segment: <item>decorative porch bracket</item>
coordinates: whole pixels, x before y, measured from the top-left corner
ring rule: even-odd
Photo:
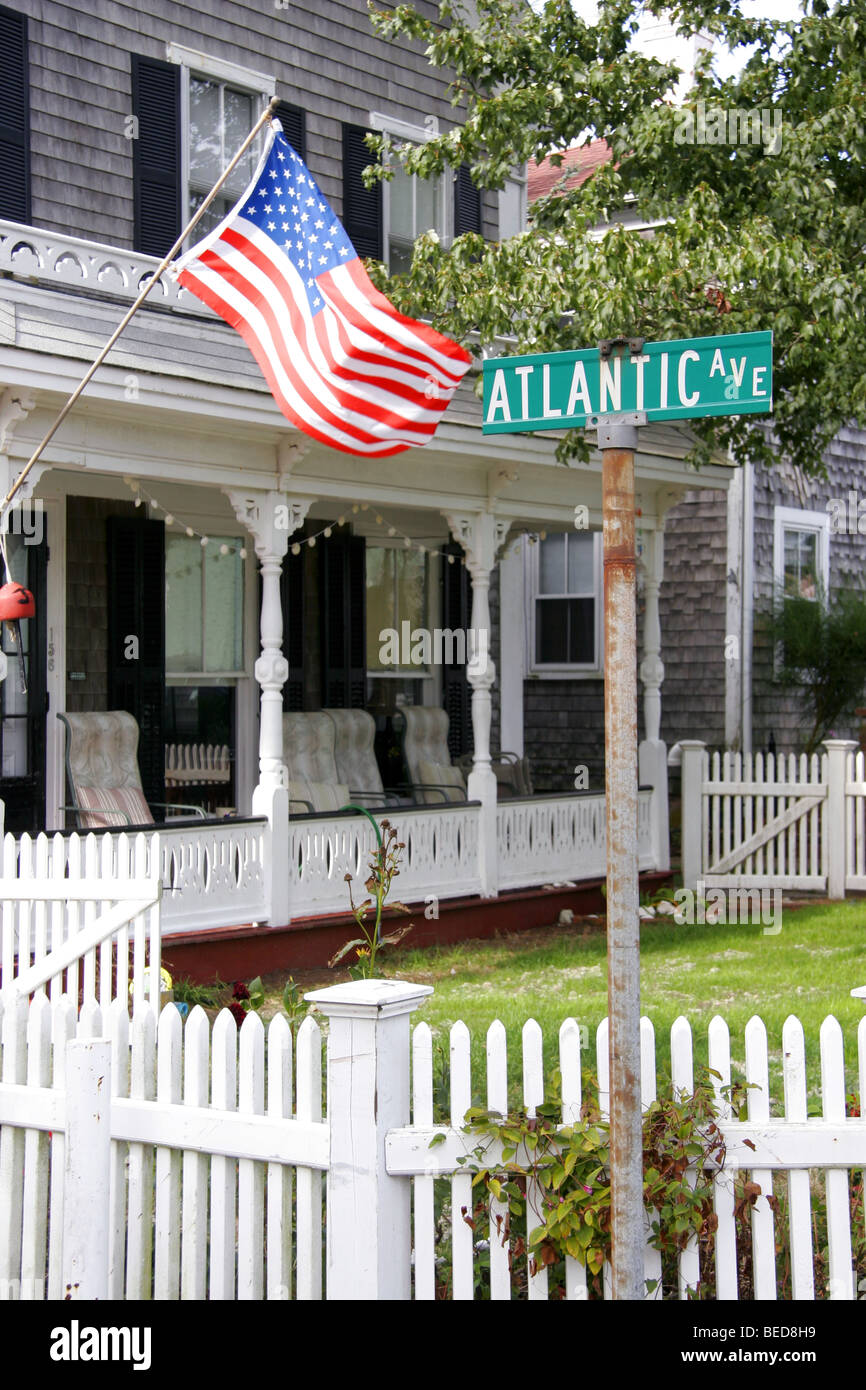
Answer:
[[[13,436],[19,423],[27,419],[35,405],[35,397],[21,387],[8,387],[0,393],[0,485],[3,497],[7,496],[24,467],[23,463],[15,464],[9,454]],[[51,465],[47,463],[39,463],[33,467],[17,493],[17,501],[31,500],[35,488],[43,474]]]
[[[497,781],[491,765],[490,738],[492,715],[492,689],[497,674],[490,652],[490,618],[489,595],[490,577],[499,550],[506,538],[511,522],[487,512],[453,513],[443,512],[455,540],[463,547],[472,583],[471,627],[467,643],[467,677],[472,690],[473,767],[468,780],[468,796],[482,803],[481,830],[479,840],[480,876],[483,896],[496,896],[498,886],[496,829]]]
[[[288,861],[280,847],[288,844],[288,770],[283,746],[282,691],[290,670],[283,651],[283,620],[280,590],[281,569],[291,535],[301,527],[314,498],[257,489],[225,490],[238,519],[252,537],[261,568],[262,594],[260,625],[261,652],[255,664],[255,677],[261,689],[259,756],[260,771],[252,802],[253,815],[267,815],[271,832],[271,849],[266,862],[270,925],[285,925],[289,919]]]

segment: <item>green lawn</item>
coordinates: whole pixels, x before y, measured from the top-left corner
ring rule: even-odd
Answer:
[[[658,1065],[669,1068],[669,1027],[683,1014],[692,1026],[697,1060],[706,1062],[706,1027],[715,1013],[729,1023],[734,1068],[744,1066],[743,1027],[755,1013],[767,1024],[774,1109],[780,1100],[781,1029],[789,1013],[799,1017],[805,1029],[811,1112],[820,1110],[818,1032],[824,1017],[832,1012],[844,1028],[848,1092],[857,1089],[857,1027],[864,1013],[862,1002],[850,998],[850,989],[866,983],[866,902],[851,902],[784,909],[780,934],[764,935],[760,926],[676,926],[669,919],[642,924],[641,1005],[655,1026]],[[556,1036],[562,1020],[570,1016],[588,1028],[590,1053],[587,1064],[594,1068],[595,1029],[606,1012],[606,947],[603,933],[586,934],[578,923],[572,928],[543,929],[486,942],[470,941],[456,946],[403,952],[388,957],[387,974],[434,985],[435,992],[415,1017],[426,1019],[444,1042],[448,1027],[461,1018],[472,1036],[474,1078],[479,1100],[484,1064],[484,1036],[491,1021],[501,1019],[509,1040],[509,1072],[515,1084],[518,1077],[521,1025],[532,1017],[543,1027],[546,1069],[556,1066]]]

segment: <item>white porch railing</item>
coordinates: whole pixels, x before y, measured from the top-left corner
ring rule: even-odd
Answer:
[[[77,287],[89,293],[100,292],[122,299],[134,299],[159,264],[158,258],[52,231],[0,220],[0,272],[11,273],[48,286]],[[149,303],[174,308],[213,319],[214,312],[167,275],[150,292]]]
[[[153,845],[158,842],[159,880],[162,886],[162,935],[255,923],[285,926],[272,918],[268,870],[289,875],[289,900],[292,919],[348,912],[347,872],[356,882],[355,896],[368,875],[368,863],[377,841],[371,823],[362,815],[300,817],[289,822],[287,846],[278,845],[270,865],[272,833],[266,817],[204,821],[169,821],[153,831],[140,831],[134,837],[144,876],[153,874]],[[605,796],[576,794],[507,801],[496,807],[496,849],[499,887],[507,889],[601,878],[605,873]],[[452,803],[440,806],[408,806],[376,811],[377,820],[389,819],[405,844],[393,898],[417,904],[432,896],[442,899],[482,894],[481,853],[482,806],[478,803]],[[104,880],[126,874],[132,837],[116,831],[96,831],[85,837],[74,834],[20,838],[17,853],[28,862],[36,854],[45,877],[77,875],[84,845],[93,843]],[[638,860],[641,871],[656,867],[653,849],[653,792],[645,790],[638,794]]]
[[[51,879],[77,878],[84,863],[98,865],[98,875],[106,883],[128,877],[131,855],[135,857],[136,873],[147,878],[157,875],[162,888],[161,913],[162,933],[267,922],[269,916],[264,865],[270,842],[270,827],[264,817],[206,823],[186,821],[131,835],[107,831],[36,837],[22,836],[19,842],[8,835],[3,877],[14,875],[13,863],[39,865],[38,876]]]
[[[499,883],[502,888],[528,887],[551,882],[576,881],[605,876],[606,870],[606,815],[604,794],[590,795],[554,796],[501,802],[497,809],[497,846],[499,858]],[[638,801],[638,863],[641,870],[655,867],[652,843],[652,791],[641,790]]]
[[[402,807],[376,812],[377,820],[389,819],[405,846],[393,892],[394,899],[419,902],[432,893],[443,898],[480,893],[478,842],[480,805],[474,803],[452,804],[443,807]],[[348,911],[347,872],[362,886],[368,875],[368,861],[376,846],[376,835],[368,819],[362,816],[296,819],[289,824],[290,900],[294,917]]]

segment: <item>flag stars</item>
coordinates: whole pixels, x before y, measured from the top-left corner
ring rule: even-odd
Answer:
[[[315,205],[315,199],[310,195],[306,200],[306,206],[310,207]]]
[[[270,170],[269,173],[270,178],[277,179],[279,173],[275,170]]]
[[[316,230],[321,230],[324,226],[324,222],[319,218],[314,224]]]
[[[272,210],[271,204],[266,204],[263,209],[264,213],[270,214]]]
[[[339,253],[341,257],[345,257],[349,254],[348,247],[344,246],[340,248],[340,253]]]
[[[277,229],[276,228],[276,224],[273,222],[268,221],[268,230],[272,231]]]
[[[289,225],[286,221],[281,224],[281,230],[284,231],[288,231],[289,229]]]

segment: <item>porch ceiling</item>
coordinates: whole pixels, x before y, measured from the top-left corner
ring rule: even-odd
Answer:
[[[183,313],[144,309],[133,322],[44,456],[51,466],[219,487],[250,487],[293,492],[334,504],[361,500],[436,512],[487,509],[510,519],[568,526],[577,503],[588,506],[592,526],[601,519],[601,456],[596,452],[588,464],[569,469],[555,462],[555,435],[481,435],[479,404],[468,381],[457,394],[434,440],[422,450],[386,459],[365,460],[322,447],[287,426],[240,337],[219,322]],[[18,424],[7,451],[11,459],[24,461],[49,426],[56,411],[115,326],[121,306],[115,302],[11,280],[3,285],[11,317],[0,342],[0,385],[22,386],[37,398],[32,414]],[[683,463],[691,441],[686,427],[657,425],[645,428],[636,462],[638,504],[648,522],[672,505],[687,488],[726,488],[732,471],[723,459],[698,472]]]

